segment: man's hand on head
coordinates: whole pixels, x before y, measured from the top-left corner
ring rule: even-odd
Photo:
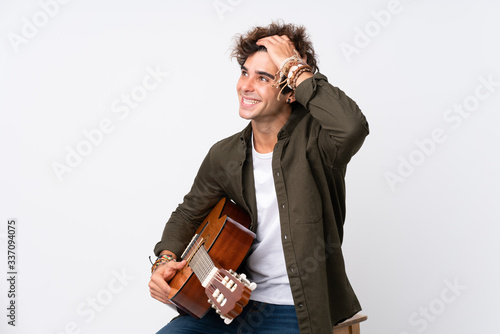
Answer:
[[[298,57],[302,60],[304,64],[307,64],[307,56],[303,56],[299,54],[295,47],[293,43],[288,36],[284,35],[282,36],[274,35],[259,39],[256,43],[257,45],[266,47],[268,53],[271,60],[275,65],[279,71],[283,70],[282,68],[288,59],[294,56]],[[294,80],[294,87],[296,87],[305,80],[313,76],[312,71],[305,72],[301,72]],[[287,75],[287,72],[282,74]]]
[[[268,53],[275,66],[279,69],[285,60],[295,55],[297,51],[296,50],[293,44],[286,35],[281,36],[275,35],[274,36],[270,36],[259,39],[256,43],[257,45],[266,47]]]

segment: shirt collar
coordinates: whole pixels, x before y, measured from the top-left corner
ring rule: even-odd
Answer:
[[[289,118],[277,135],[278,139],[286,138],[292,134],[295,128],[302,119],[307,113],[307,110],[303,106],[298,103],[295,103],[291,105],[293,109]],[[247,145],[251,139],[252,129],[251,122],[250,122],[241,133],[240,137],[242,144]]]

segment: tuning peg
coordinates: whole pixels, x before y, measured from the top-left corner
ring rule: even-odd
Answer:
[[[242,281],[249,289],[253,291],[257,286],[255,282],[252,282],[248,280],[245,274],[241,274],[241,277]]]
[[[229,290],[230,289],[234,286],[235,282],[233,280],[229,280],[226,284],[226,286]]]

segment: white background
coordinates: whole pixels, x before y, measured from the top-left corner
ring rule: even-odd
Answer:
[[[151,249],[159,239],[165,222],[189,188],[200,163],[211,144],[239,130],[247,124],[237,116],[235,85],[239,72],[237,63],[229,58],[233,35],[277,19],[306,25],[318,53],[320,70],[357,102],[369,120],[371,132],[359,153],[352,159],[347,176],[348,205],[344,250],[349,277],[369,320],[362,324],[362,333],[498,333],[499,269],[499,129],[500,84],[499,3],[492,0],[456,1],[252,1],[248,0],[192,1],[70,1],[66,2],[1,0],[0,9],[0,221],[1,263],[0,298],[0,333],[155,333],[175,314],[148,294]],[[7,220],[17,218],[17,246],[16,327],[7,325]],[[68,153],[79,148],[87,154],[58,176],[53,165],[67,165]],[[140,87],[149,70],[162,72],[154,89],[147,91]],[[141,101],[125,116],[121,98],[134,92]],[[108,134],[94,136],[95,145],[89,147],[85,132],[93,133],[104,120]],[[432,133],[440,133],[438,142],[431,143]],[[466,110],[462,118],[452,108]]]

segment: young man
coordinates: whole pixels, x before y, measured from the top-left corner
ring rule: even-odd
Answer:
[[[328,83],[327,78],[317,71],[315,53],[303,27],[274,23],[266,27],[258,27],[238,37],[233,53],[241,66],[241,75],[236,85],[239,102],[239,115],[251,122],[243,131],[217,143],[212,147],[202,164],[191,190],[172,215],[165,227],[162,239],[155,247],[155,253],[158,257],[149,285],[152,297],[164,303],[168,303],[169,281],[186,262],[169,261],[179,257],[189,242],[196,229],[214,205],[223,197],[228,197],[248,212],[252,221],[251,228],[257,235],[242,270],[258,285],[241,315],[228,326],[213,312],[198,320],[190,316],[178,316],[158,333],[277,333],[331,333],[334,325],[360,311],[360,306],[346,275],[341,247],[345,212],[345,185],[344,178],[347,164],[360,147],[369,131],[367,121],[354,101],[337,88]]]

